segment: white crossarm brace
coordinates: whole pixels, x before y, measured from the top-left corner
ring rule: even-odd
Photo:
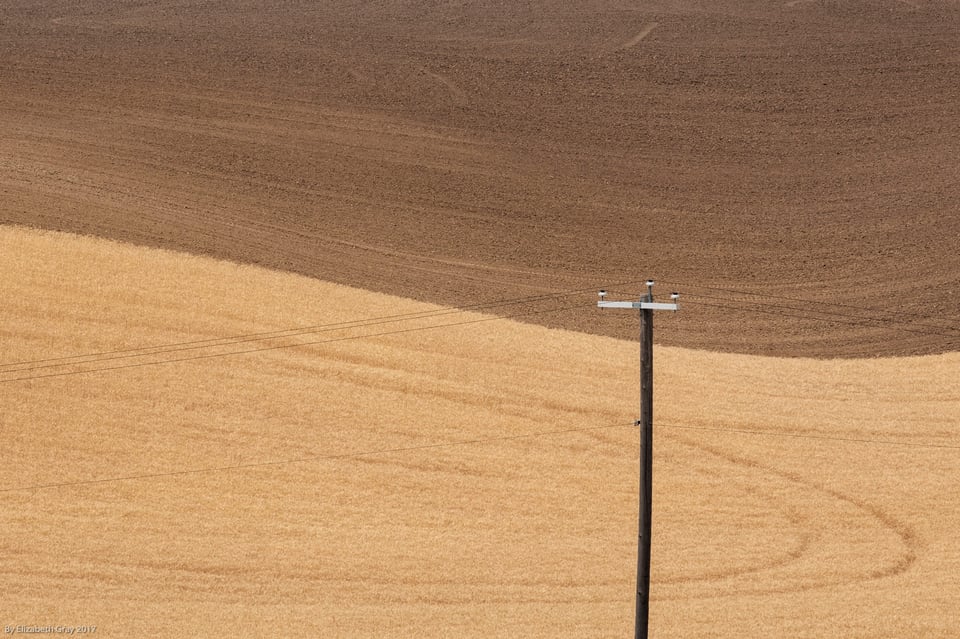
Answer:
[[[678,304],[672,303],[644,302],[618,301],[598,301],[598,308],[624,308],[678,311]]]

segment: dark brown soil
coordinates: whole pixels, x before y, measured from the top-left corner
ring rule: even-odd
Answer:
[[[960,180],[960,4],[919,0],[762,2],[587,2],[316,2],[312,0],[185,2],[7,0],[0,14],[0,222],[92,234],[268,266],[379,291],[454,305],[582,288],[571,300],[593,304],[595,288],[630,281],[616,290],[636,293],[646,277],[661,278],[660,295],[679,288],[686,303],[681,315],[658,318],[658,342],[698,348],[825,357],[940,352],[960,346]],[[533,317],[531,321],[617,336],[634,335],[637,321],[631,314],[582,309]],[[804,299],[808,302],[742,295],[705,286]]]

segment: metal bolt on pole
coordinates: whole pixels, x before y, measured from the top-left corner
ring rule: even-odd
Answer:
[[[635,639],[648,639],[652,518],[653,420],[653,311],[658,310],[678,310],[678,293],[671,294],[672,303],[654,303],[652,289],[654,281],[647,280],[648,293],[638,302],[605,302],[606,291],[600,291],[599,308],[621,308],[640,309],[640,418],[636,423],[640,428],[640,472],[638,550],[636,593]]]

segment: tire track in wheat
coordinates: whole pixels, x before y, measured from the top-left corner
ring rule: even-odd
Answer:
[[[815,492],[834,501],[839,502],[857,511],[866,519],[872,521],[876,529],[892,534],[901,546],[900,551],[892,561],[862,568],[854,578],[827,578],[802,576],[798,583],[786,586],[752,587],[746,584],[733,584],[728,588],[705,595],[700,594],[662,597],[669,600],[696,599],[705,597],[780,594],[786,594],[870,581],[895,576],[906,572],[917,559],[917,544],[915,535],[908,525],[897,520],[895,516],[881,508],[870,503],[793,472],[783,470],[747,457],[728,452],[718,447],[692,440],[674,433],[668,433],[667,438],[710,455],[717,460],[746,469],[757,471],[768,477],[777,478],[784,484]],[[812,548],[812,534],[798,552],[793,552],[785,561],[769,563],[770,568],[800,561]],[[715,575],[707,575],[718,581],[739,576],[736,570]],[[822,539],[829,532],[829,528],[822,527],[814,534]],[[742,574],[762,574],[763,569],[742,571]]]

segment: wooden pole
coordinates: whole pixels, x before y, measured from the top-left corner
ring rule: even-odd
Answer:
[[[651,559],[652,483],[653,437],[653,309],[641,309],[641,411],[639,423],[640,429],[640,478],[637,586],[635,639],[647,639],[648,635],[650,569]],[[647,300],[652,302],[652,293]]]
[[[672,303],[655,303],[652,290],[655,281],[649,279],[646,283],[648,290],[647,296],[636,302],[622,301],[606,301],[606,290],[600,290],[598,308],[640,309],[640,372],[641,376],[640,417],[636,423],[640,432],[640,477],[638,543],[636,597],[635,639],[648,639],[652,512],[653,434],[653,311],[658,310],[678,310],[679,293],[671,293]]]

